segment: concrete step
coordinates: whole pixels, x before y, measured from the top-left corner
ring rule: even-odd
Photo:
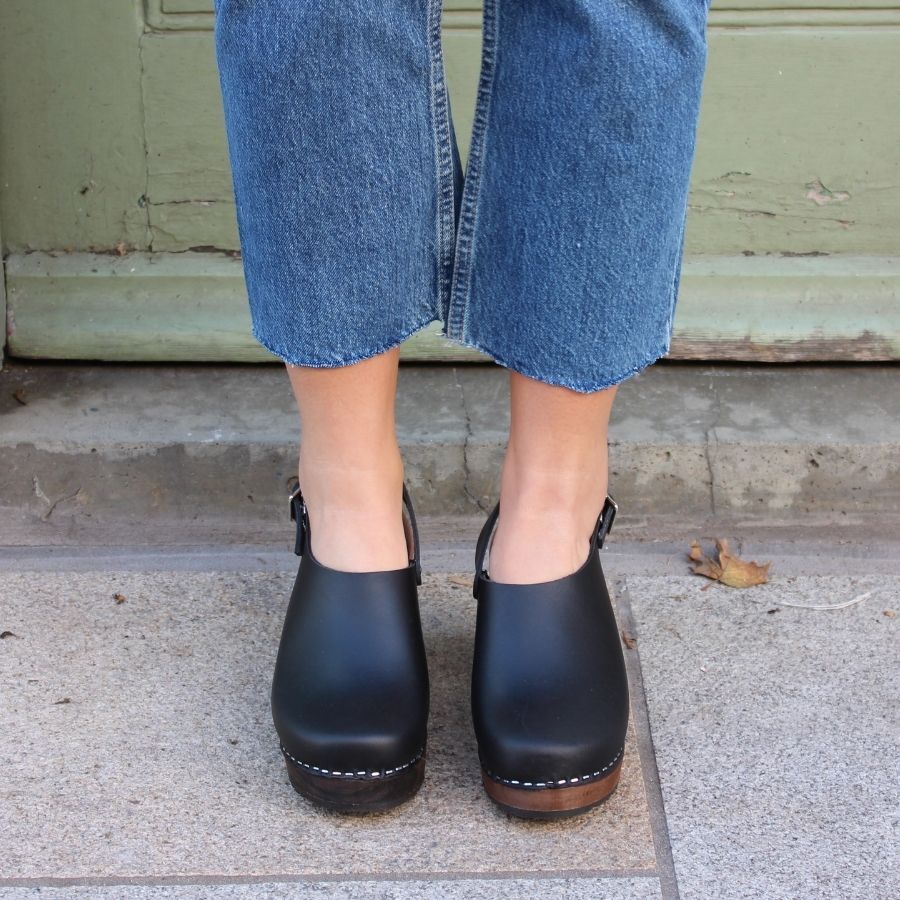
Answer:
[[[300,432],[295,407],[283,366],[259,365],[7,364],[0,373],[0,544],[56,544],[93,536],[99,543],[150,540],[263,543],[283,540],[288,528],[285,497],[294,472]],[[893,365],[713,365],[662,361],[625,382],[619,390],[610,431],[610,490],[620,506],[617,533],[666,535],[667,523],[766,525],[864,528],[874,514],[882,523],[900,509],[900,367]],[[497,495],[509,420],[507,374],[499,365],[402,365],[397,405],[399,439],[417,512],[443,533],[455,530],[467,541]]]

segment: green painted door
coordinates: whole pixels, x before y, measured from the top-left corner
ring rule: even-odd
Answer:
[[[0,224],[5,259],[8,353],[19,357],[124,360],[272,360],[250,335],[212,38],[212,0],[5,0],[0,7]],[[685,260],[671,358],[762,360],[900,359],[900,0],[764,0],[714,0],[708,31],[710,51],[692,185]],[[444,42],[458,137],[468,143],[480,54],[480,12],[475,0],[445,0]],[[403,359],[481,359],[480,355],[439,339],[435,322],[404,345]]]

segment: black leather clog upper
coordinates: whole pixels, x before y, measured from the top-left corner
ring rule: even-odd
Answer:
[[[429,706],[428,676],[416,586],[421,581],[418,538],[412,506],[404,484],[404,494],[414,538],[414,554],[407,568],[361,573],[336,570],[320,564],[310,551],[308,514],[298,490],[292,496],[292,516],[299,526],[295,551],[302,557],[285,619],[273,677],[271,697],[273,719],[284,751],[296,764],[322,775],[378,775],[410,764],[423,754]]]
[[[609,497],[594,529],[587,561],[575,572],[559,579],[533,584],[506,584],[492,581],[483,568],[484,553],[499,512],[498,502],[481,531],[476,554],[476,577],[473,589],[478,602],[471,694],[473,719],[482,765],[489,776],[518,787],[533,788],[568,786],[602,777],[617,765],[622,755],[629,715],[628,683],[620,637],[598,552],[615,514],[615,504]]]

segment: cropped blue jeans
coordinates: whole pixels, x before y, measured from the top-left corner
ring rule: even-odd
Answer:
[[[588,393],[619,383],[668,353],[679,286],[689,185],[707,51],[708,0],[484,0],[481,66],[471,142],[463,173],[450,107],[441,44],[442,0],[215,0],[215,41],[242,256],[254,336],[269,351],[293,366],[343,366],[386,351],[436,319],[445,339],[482,351],[500,365],[545,382]]]

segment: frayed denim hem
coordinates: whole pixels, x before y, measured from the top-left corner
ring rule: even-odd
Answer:
[[[288,365],[316,368],[333,368],[347,366],[368,359],[402,344],[411,336],[439,318],[434,313],[430,313],[428,318],[418,320],[414,325],[404,330],[377,347],[369,347],[337,360],[326,361],[319,357],[300,357],[292,352],[283,350],[272,342],[262,336],[255,323],[252,323],[252,335],[264,348]]]
[[[580,393],[593,393],[621,383],[638,374],[667,355],[670,349],[670,343],[665,345],[627,370],[610,377],[590,382],[578,381],[536,370],[529,364],[510,360],[501,356],[480,342],[469,339],[452,337],[442,332],[442,337],[457,344],[480,351],[488,355],[499,365],[523,375],[550,385],[565,387]]]

